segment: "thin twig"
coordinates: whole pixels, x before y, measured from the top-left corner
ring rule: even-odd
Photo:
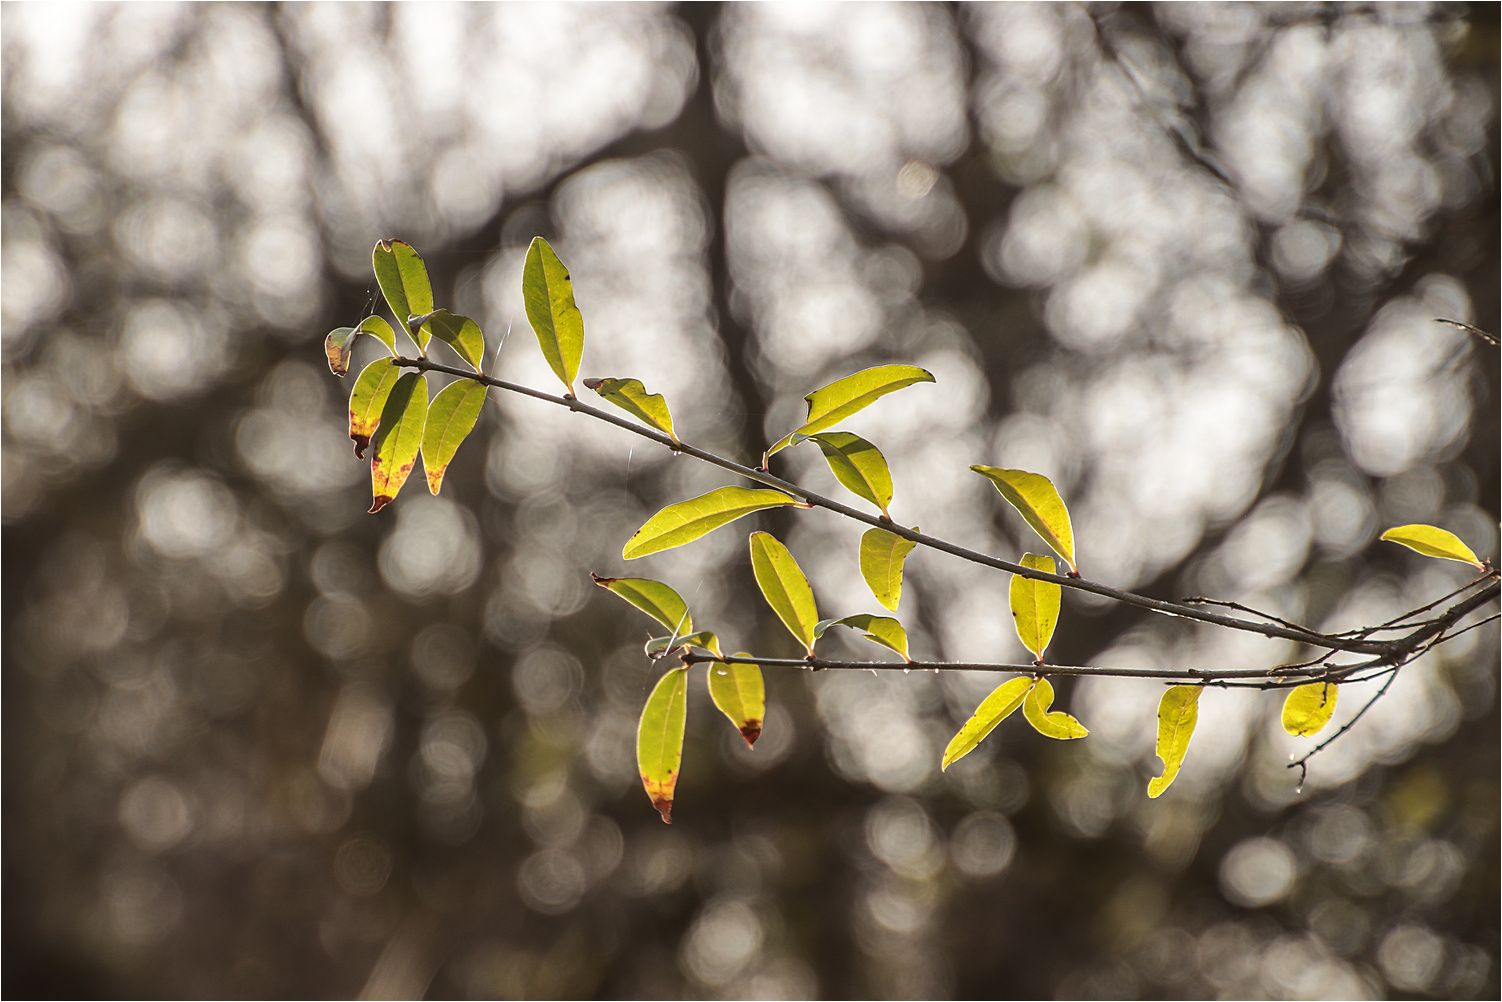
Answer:
[[[1402,665],[1391,666],[1389,678],[1372,698],[1358,710],[1356,714],[1333,734],[1295,761],[1288,764],[1288,768],[1299,768],[1301,773],[1299,784],[1300,790],[1307,778],[1307,763],[1309,759],[1346,733],[1360,720],[1372,706],[1386,694],[1395,680]]]
[[[1479,337],[1492,346],[1499,346],[1499,340],[1497,336],[1478,327],[1462,322],[1450,319],[1440,318],[1435,318],[1435,322],[1447,324],[1468,332]]]
[[[1182,603],[1193,605],[1213,605],[1230,608],[1269,620],[1296,630],[1306,631],[1311,633],[1316,632],[1311,629],[1266,612],[1261,611],[1237,602],[1198,596],[1181,598]]]

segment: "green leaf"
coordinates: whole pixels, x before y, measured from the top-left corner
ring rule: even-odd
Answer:
[[[640,717],[637,740],[637,752],[639,771],[647,794],[665,823],[670,824],[674,793],[680,769],[686,717],[687,666],[673,669],[664,674],[650,694]]]
[[[769,456],[790,445],[793,434],[811,435],[829,428],[887,394],[919,382],[935,382],[932,374],[916,365],[894,364],[869,368],[838,380],[809,394],[805,399],[809,406],[806,422],[771,447],[765,455]]]
[[[686,544],[729,522],[758,510],[777,506],[799,504],[795,499],[779,491],[724,487],[695,498],[669,505],[654,515],[628,540],[623,549],[624,559],[633,559]]]
[[[763,674],[759,666],[750,664],[734,664],[714,663],[709,666],[708,687],[713,702],[739,731],[749,746],[753,746],[761,731],[765,712],[765,694]],[[742,652],[735,657],[747,658],[749,654]]]
[[[374,440],[372,471],[373,504],[370,513],[375,513],[395,499],[413,469],[422,443],[427,413],[428,395],[427,383],[420,373],[413,372],[401,376],[391,391],[384,406]]]
[[[1308,737],[1317,734],[1328,724],[1336,707],[1338,688],[1336,684],[1327,682],[1315,682],[1294,688],[1289,693],[1282,709],[1282,724],[1288,733],[1295,736]]]
[[[408,244],[399,240],[383,241],[376,244],[373,254],[373,267],[378,283],[389,306],[398,322],[405,325],[408,317],[433,312],[433,296],[427,270],[421,256]],[[428,339],[427,333],[418,331],[417,338],[419,350],[425,352]]]
[[[1036,663],[1042,664],[1044,653],[1054,632],[1061,604],[1061,587],[1056,583],[1034,580],[1014,573],[1010,586],[1010,606],[1018,636],[1025,647],[1035,655]],[[1021,561],[1022,566],[1054,574],[1056,564],[1051,556],[1025,553]]]
[[[1486,566],[1464,542],[1451,532],[1427,524],[1412,524],[1388,529],[1379,539],[1400,544],[1426,556],[1468,563],[1485,572]]]
[[[722,656],[716,634],[710,631],[702,631],[684,636],[650,638],[644,647],[648,657],[656,658],[670,651],[690,647],[698,647],[709,651],[717,656]]]
[[[862,574],[876,599],[889,610],[896,611],[901,596],[904,561],[917,544],[882,528],[873,528],[863,533],[859,553],[859,561]]]
[[[598,585],[610,591],[653,618],[676,635],[682,636],[693,632],[692,619],[686,603],[676,591],[668,585],[654,580],[641,578],[606,578],[591,574],[592,580]]]
[[[455,352],[477,372],[481,372],[484,344],[483,334],[477,323],[470,318],[453,314],[446,310],[437,310],[427,314],[419,329],[419,337],[424,347],[428,342],[430,336],[435,336],[453,348]]]
[[[888,617],[875,616],[868,614],[859,614],[839,619],[821,620],[814,628],[814,639],[820,639],[827,630],[835,626],[843,626],[862,631],[866,639],[885,647],[899,654],[906,661],[912,662],[908,652],[908,640],[904,629],[898,620]]]
[[[1028,694],[1023,707],[1025,717],[1040,734],[1058,740],[1071,740],[1088,736],[1088,730],[1069,714],[1062,711],[1048,711],[1054,699],[1054,690],[1046,678],[1039,678]]]
[[[352,388],[349,404],[349,434],[354,443],[354,450],[357,457],[363,459],[365,450],[380,424],[382,412],[392,390],[402,374],[402,370],[387,359],[381,358],[372,362],[363,370]]]
[[[459,447],[475,426],[486,398],[487,386],[464,378],[450,384],[438,393],[429,407],[422,439],[422,454],[427,481],[432,494],[438,495],[446,469]]]
[[[389,324],[382,317],[373,316],[365,318],[358,327],[336,329],[327,335],[325,345],[326,355],[332,374],[342,377],[347,374],[350,358],[354,345],[360,334],[367,333],[375,336],[385,344],[392,355],[396,355],[394,333]]]
[[[1162,697],[1158,712],[1158,732],[1156,753],[1164,763],[1164,773],[1149,782],[1148,793],[1150,798],[1157,798],[1173,783],[1178,774],[1197,723],[1198,702],[1204,687],[1180,685],[1169,688]]]
[[[582,317],[576,305],[569,273],[548,243],[542,237],[534,237],[526,256],[523,277],[523,292],[525,309],[548,364],[572,394],[574,381],[581,361],[584,333]]]
[[[885,516],[893,494],[892,480],[887,463],[880,451],[869,441],[848,432],[827,432],[813,435],[793,434],[791,444],[795,446],[805,441],[813,441],[818,444],[837,480],[853,493],[877,506]]]
[[[1001,494],[1024,518],[1053,550],[1068,563],[1073,572],[1078,573],[1074,552],[1074,544],[1069,512],[1053,484],[1044,476],[1020,470],[1010,470],[972,464],[971,469],[990,479]]]
[[[789,551],[781,542],[767,532],[754,532],[750,538],[750,550],[754,576],[766,600],[795,638],[813,655],[815,637],[814,630],[819,621],[814,596],[805,576]]]
[[[672,418],[664,397],[660,394],[648,394],[640,380],[632,378],[598,378],[583,380],[583,385],[599,394],[604,399],[637,417],[666,434],[677,443],[678,439],[673,429]]]
[[[946,770],[951,765],[969,753],[1004,719],[1020,707],[1033,685],[1034,679],[1024,676],[1002,683],[986,698],[950,742],[943,755],[941,770]]]

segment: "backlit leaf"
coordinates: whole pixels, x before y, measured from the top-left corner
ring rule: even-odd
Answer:
[[[789,551],[781,542],[767,532],[754,532],[750,538],[750,550],[754,576],[766,600],[792,634],[813,656],[814,630],[819,621],[814,596],[805,576]]]
[[[798,503],[795,499],[778,491],[723,487],[696,498],[667,506],[654,515],[628,540],[623,549],[623,558],[633,559],[686,544],[727,523],[750,513],[767,508]]]
[[[1071,740],[1088,736],[1088,730],[1069,714],[1062,711],[1050,711],[1054,696],[1053,688],[1046,678],[1040,678],[1027,695],[1023,707],[1025,717],[1040,734],[1058,740]]]
[[[685,601],[672,587],[654,580],[639,578],[606,578],[590,575],[596,584],[607,589],[650,616],[679,637],[693,632],[692,619]]]
[[[882,396],[918,382],[935,382],[932,374],[916,366],[901,364],[893,364],[866,369],[836,381],[809,394],[805,399],[809,406],[806,422],[772,446],[766,453],[768,457],[791,444],[792,433],[810,435],[832,427],[840,421],[864,408]]]
[[[1069,513],[1053,484],[1044,476],[1020,470],[1010,470],[972,464],[971,469],[989,478],[1005,499],[1010,502],[1051,548],[1077,573],[1074,551],[1074,543]]]
[[[1294,688],[1288,694],[1282,710],[1282,724],[1288,733],[1295,736],[1307,737],[1315,735],[1328,724],[1336,707],[1338,688],[1335,683],[1315,682]]]
[[[399,240],[382,241],[376,244],[373,254],[373,267],[378,283],[394,317],[404,325],[409,316],[427,314],[433,311],[433,296],[427,270],[421,256],[408,244]],[[425,351],[428,339],[426,334],[419,331],[417,339],[419,351]]]
[[[665,823],[670,823],[674,792],[680,771],[686,716],[687,666],[673,669],[664,674],[650,694],[640,717],[637,740],[637,752],[639,771],[646,792]]]
[[[422,454],[427,481],[432,494],[438,494],[446,469],[460,445],[473,429],[485,402],[487,390],[485,385],[466,379],[460,379],[450,384],[438,393],[429,407],[422,442]]]
[[[678,439],[673,429],[672,418],[664,397],[660,394],[649,394],[640,381],[633,378],[599,378],[583,380],[583,384],[609,402],[632,414],[666,434],[676,442]]]
[[[392,354],[396,354],[394,333],[389,323],[379,316],[372,316],[364,319],[357,327],[336,329],[327,335],[325,345],[326,357],[332,373],[341,377],[347,374],[351,353],[360,334],[367,333],[380,339]]]
[[[917,545],[913,542],[884,529],[872,528],[863,534],[860,546],[859,561],[862,574],[876,599],[889,610],[896,611],[900,599],[905,558]]]
[[[1021,706],[1033,685],[1033,679],[1024,676],[1002,683],[985,699],[948,745],[942,759],[941,770],[946,770],[951,765],[969,753],[1004,719]]]
[[[813,441],[819,446],[837,480],[854,494],[874,504],[886,515],[893,491],[891,476],[885,458],[873,444],[863,438],[847,432],[825,432],[813,435],[793,434],[792,445],[798,445],[805,441]]]
[[[1149,798],[1157,798],[1172,784],[1178,774],[1197,723],[1198,702],[1204,687],[1180,685],[1169,688],[1162,697],[1158,712],[1158,731],[1156,753],[1164,763],[1164,772],[1150,781],[1148,791]]]
[[[1469,563],[1484,571],[1487,567],[1464,542],[1451,532],[1427,524],[1411,524],[1389,529],[1380,536],[1382,540],[1400,544],[1426,556]]]
[[[363,370],[352,388],[349,404],[349,434],[354,443],[355,456],[363,459],[365,450],[380,424],[382,413],[390,393],[402,374],[402,370],[387,359],[381,358],[372,362]]]
[[[696,647],[708,650],[716,656],[722,656],[716,634],[710,631],[701,631],[685,636],[652,638],[645,644],[645,651],[648,657],[655,658],[671,650]]]
[[[1042,664],[1044,653],[1053,635],[1061,604],[1061,587],[1055,583],[1035,580],[1014,573],[1010,586],[1010,606],[1019,639],[1035,656],[1037,663]],[[1026,553],[1021,560],[1022,567],[1055,573],[1055,562],[1052,556]]]
[[[477,372],[481,371],[484,348],[483,334],[477,323],[468,317],[453,314],[446,310],[437,310],[427,315],[419,330],[419,337],[423,345],[427,344],[430,336],[435,336],[448,345]]]
[[[571,395],[581,359],[584,334],[582,317],[576,305],[569,273],[548,243],[542,237],[534,237],[526,256],[523,277],[523,295],[525,308],[545,359]]]
[[[908,651],[908,640],[904,629],[899,621],[893,618],[876,616],[868,614],[859,614],[839,619],[822,620],[816,626],[814,632],[815,639],[821,638],[827,630],[835,626],[845,626],[862,632],[866,639],[885,647],[897,653],[907,661],[911,661]]]
[[[761,731],[765,712],[765,694],[763,674],[759,666],[751,664],[735,664],[713,663],[709,665],[708,686],[713,702],[738,730],[749,745],[753,746]],[[736,657],[751,657],[742,651]]]
[[[427,413],[428,395],[427,383],[420,373],[413,372],[400,376],[387,398],[374,439],[372,470],[373,503],[370,513],[375,513],[395,499],[414,467],[423,439]]]

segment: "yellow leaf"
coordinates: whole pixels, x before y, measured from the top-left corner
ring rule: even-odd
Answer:
[[[374,440],[372,467],[373,503],[369,513],[376,513],[396,497],[413,469],[422,443],[427,413],[428,387],[423,375],[414,372],[402,375],[391,390],[384,406]]]
[[[1155,798],[1162,794],[1174,781],[1179,772],[1196,725],[1198,716],[1198,701],[1204,687],[1179,685],[1169,688],[1161,699],[1158,714],[1157,754],[1165,766],[1163,774],[1151,780],[1148,789],[1149,798]]]
[[[869,368],[843,378],[814,391],[805,398],[808,404],[808,416],[806,422],[768,449],[764,456],[768,457],[789,445],[794,434],[810,435],[828,428],[869,405],[882,396],[918,382],[935,382],[932,374],[918,367],[904,364],[894,364]]]
[[[633,559],[686,544],[727,523],[758,510],[777,506],[798,504],[797,500],[779,491],[724,487],[695,498],[673,504],[657,512],[628,540],[623,549],[624,559]]]
[[[1067,507],[1049,479],[1041,475],[1024,471],[972,465],[972,470],[988,478],[1002,495],[1024,518],[1053,550],[1077,573],[1071,522]]]
[[[1288,694],[1282,710],[1282,724],[1288,733],[1295,736],[1306,737],[1315,735],[1328,724],[1336,707],[1338,688],[1336,684],[1325,682],[1314,682],[1292,689]]]
[[[523,296],[525,309],[546,361],[571,394],[581,360],[584,332],[582,316],[576,304],[569,272],[543,237],[534,237],[526,255],[523,274]]]
[[[1071,740],[1088,736],[1088,730],[1070,715],[1062,711],[1048,711],[1054,699],[1054,690],[1046,678],[1040,678],[1027,696],[1023,707],[1025,717],[1040,734],[1058,740]]]
[[[348,407],[350,437],[354,441],[355,457],[363,459],[365,451],[379,426],[386,401],[402,374],[402,370],[385,358],[379,358],[365,367],[353,386]]]
[[[591,578],[598,585],[612,592],[648,615],[679,636],[693,633],[692,619],[686,603],[676,591],[666,584],[651,579],[633,578],[604,578],[592,574]]]
[[[487,389],[485,385],[474,381],[461,379],[451,383],[437,394],[430,405],[423,435],[422,453],[426,477],[432,494],[437,495],[447,468],[458,448],[473,429],[486,399]]]
[[[430,281],[423,259],[409,244],[399,240],[383,241],[377,243],[373,252],[373,268],[379,285],[388,304],[399,324],[405,327],[409,317],[431,313],[434,307]],[[419,350],[425,351],[428,340],[428,332],[418,331],[417,338]]]
[[[885,647],[901,655],[905,661],[912,661],[908,651],[908,639],[904,629],[899,621],[890,617],[875,616],[868,614],[858,614],[841,619],[832,619],[820,621],[815,627],[814,634],[816,639],[821,638],[828,629],[834,626],[845,626],[863,632],[866,639]]]
[[[713,663],[709,665],[708,684],[713,702],[738,730],[748,745],[753,746],[761,731],[765,712],[765,694],[763,674],[758,665]],[[734,656],[743,658],[751,656],[742,652]]]
[[[666,434],[675,442],[679,441],[674,431],[670,411],[662,394],[648,394],[640,380],[632,378],[589,378],[582,381],[585,387],[594,391],[607,401],[625,410]]]
[[[911,541],[881,528],[872,528],[863,534],[860,546],[859,561],[862,574],[876,599],[889,610],[895,611],[899,603],[902,589],[904,562],[907,556],[917,545]]]
[[[766,600],[795,638],[813,655],[816,627],[819,621],[814,596],[803,572],[785,545],[767,532],[754,532],[750,538],[750,550],[754,576]]]
[[[972,716],[954,737],[945,750],[940,769],[945,771],[951,765],[969,753],[1003,720],[1021,706],[1034,683],[1033,679],[1024,676],[1002,683],[983,701]]]
[[[640,717],[637,740],[637,751],[639,770],[646,792],[665,823],[670,824],[674,793],[680,770],[686,716],[687,666],[670,670],[663,675],[648,698]]]
[[[1019,639],[1036,657],[1037,663],[1042,664],[1044,653],[1054,632],[1061,603],[1061,587],[1051,582],[1040,581],[1014,574],[1010,586],[1010,605]],[[1055,573],[1055,563],[1051,556],[1026,553],[1020,562],[1026,568]]]
[[[1380,536],[1381,540],[1397,543],[1426,556],[1468,563],[1485,572],[1486,566],[1464,542],[1451,532],[1427,524],[1411,524],[1389,529]]]

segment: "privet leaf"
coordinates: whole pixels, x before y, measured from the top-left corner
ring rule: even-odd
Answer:
[[[327,335],[325,345],[326,357],[332,373],[343,378],[347,373],[353,348],[360,334],[367,333],[376,337],[384,343],[392,355],[396,354],[394,333],[389,323],[379,316],[372,316],[364,319],[357,327],[336,329]]]
[[[1338,688],[1336,684],[1327,682],[1315,682],[1294,688],[1289,693],[1282,709],[1282,724],[1288,733],[1295,736],[1306,737],[1315,735],[1328,724],[1336,707]]]
[[[400,376],[387,398],[374,439],[372,470],[373,503],[370,513],[375,513],[395,499],[413,469],[422,443],[427,413],[428,395],[427,383],[420,373],[413,372]]]
[[[686,544],[729,522],[761,509],[798,503],[795,499],[778,491],[723,487],[696,498],[667,506],[654,515],[628,540],[623,549],[624,559],[633,559]]]
[[[1400,544],[1426,556],[1469,563],[1484,571],[1487,567],[1464,542],[1451,532],[1427,524],[1412,524],[1388,529],[1379,539]]]
[[[1169,688],[1162,697],[1158,712],[1158,732],[1156,754],[1164,763],[1164,772],[1150,781],[1148,791],[1149,798],[1157,798],[1174,782],[1182,764],[1198,718],[1198,702],[1204,687],[1181,685]]]
[[[1054,690],[1046,678],[1039,678],[1026,697],[1023,708],[1025,717],[1040,734],[1058,740],[1071,740],[1088,736],[1088,730],[1070,715],[1062,711],[1050,711],[1054,696]]]
[[[750,538],[750,550],[754,576],[766,600],[795,638],[813,655],[815,637],[814,630],[819,621],[814,596],[805,576],[789,551],[781,542],[767,532],[754,532]]]
[[[865,614],[858,614],[840,619],[825,619],[816,624],[814,631],[815,640],[821,638],[827,630],[835,626],[845,626],[863,632],[866,639],[892,650],[908,661],[912,660],[908,652],[908,638],[900,622],[896,619]]]
[[[819,446],[837,480],[854,494],[874,504],[889,517],[887,509],[892,499],[893,488],[889,468],[881,452],[869,441],[848,432],[826,432],[813,435],[793,434],[791,444],[795,446],[806,441],[813,441]]]
[[[633,378],[597,378],[583,380],[583,385],[599,394],[602,398],[639,418],[651,426],[665,433],[676,442],[678,439],[673,428],[672,418],[664,397],[660,394],[651,394],[646,391],[641,381]]]
[[[810,435],[829,428],[845,418],[861,410],[882,396],[918,382],[935,382],[932,374],[916,366],[900,364],[869,368],[843,378],[814,391],[805,398],[809,406],[806,422],[772,446],[766,453],[768,457],[789,445],[793,434]]]
[[[650,616],[679,637],[693,633],[692,619],[686,603],[676,591],[668,585],[654,580],[641,578],[604,578],[591,574],[592,580]]]
[[[1021,706],[1032,687],[1034,680],[1025,676],[1002,683],[985,699],[948,745],[942,759],[941,770],[946,770],[951,765],[969,753],[1004,719]]]
[[[859,561],[862,574],[876,599],[889,610],[896,611],[901,596],[904,560],[917,544],[884,529],[872,528],[863,534],[860,546]]]
[[[453,348],[457,354],[477,372],[481,372],[484,344],[483,334],[478,324],[470,318],[453,314],[446,310],[437,310],[427,314],[419,329],[419,338],[425,347],[431,336],[435,336]]]
[[[651,638],[645,645],[645,651],[648,657],[655,658],[671,650],[692,647],[698,647],[708,650],[716,656],[722,656],[716,634],[710,631],[702,631],[684,636]]]
[[[1053,635],[1061,603],[1061,587],[1051,582],[1041,581],[1014,574],[1010,586],[1010,605],[1019,639],[1034,655],[1038,664],[1042,664],[1044,653]],[[1051,556],[1026,553],[1021,560],[1022,566],[1051,573],[1055,572],[1055,562]]]
[[[544,356],[551,368],[572,394],[574,381],[581,361],[584,332],[582,317],[576,305],[569,272],[544,238],[534,237],[526,256],[523,277],[524,306]]]
[[[1075,560],[1073,534],[1068,510],[1053,484],[1044,476],[1020,470],[1010,470],[972,464],[971,469],[990,479],[1001,494],[1015,508],[1053,550],[1068,563],[1072,571],[1079,572]]]
[[[433,299],[429,277],[421,256],[408,244],[399,240],[383,241],[376,244],[373,254],[373,268],[380,288],[395,318],[404,325],[408,317],[433,312]],[[425,352],[428,339],[426,332],[418,331],[417,338],[418,349]]]
[[[762,729],[765,711],[765,694],[763,674],[759,666],[751,664],[735,664],[713,663],[709,665],[708,686],[713,702],[739,731],[749,746],[753,746]],[[751,655],[741,652],[734,656],[744,658]]]
[[[363,370],[352,388],[349,404],[349,434],[354,443],[354,452],[357,457],[363,459],[365,450],[380,424],[382,413],[390,393],[402,374],[402,370],[388,359],[382,358],[372,362]]]
[[[664,674],[650,694],[640,717],[637,740],[637,752],[639,771],[647,794],[665,822],[670,824],[674,793],[680,769],[686,717],[687,666],[673,669]]]
[[[450,384],[438,393],[429,406],[422,442],[422,454],[427,481],[431,494],[438,495],[446,469],[459,447],[475,426],[486,398],[487,389],[485,385],[466,379],[460,379]]]

